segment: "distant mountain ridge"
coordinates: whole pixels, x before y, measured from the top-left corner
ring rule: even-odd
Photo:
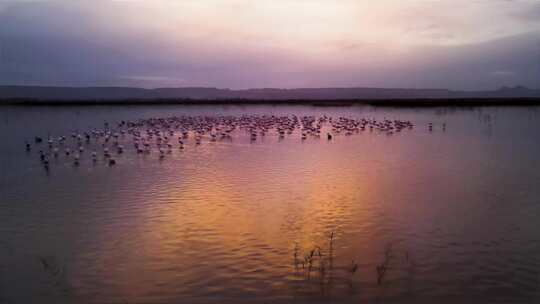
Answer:
[[[33,86],[0,86],[0,99],[4,100],[17,99],[25,99],[49,101],[58,100],[151,100],[168,99],[217,100],[347,100],[411,99],[445,99],[478,98],[540,98],[540,90],[529,89],[524,87],[505,87],[492,91],[458,91],[443,89],[416,89],[382,88],[309,88],[285,89],[270,88],[250,89],[243,89],[239,90],[199,87],[165,88],[150,89],[127,87],[55,87]]]

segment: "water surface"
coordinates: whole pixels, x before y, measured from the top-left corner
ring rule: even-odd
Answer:
[[[264,106],[0,107],[0,303],[304,303],[413,302],[536,303],[540,298],[540,119],[538,108],[479,108],[403,109],[356,107]],[[118,165],[111,167],[100,161],[93,165],[85,151],[77,168],[67,156],[52,160],[48,172],[40,162],[36,146],[27,154],[23,143],[37,135],[66,135],[122,120],[183,115],[301,115],[410,120],[416,127],[393,135],[366,131],[352,136],[338,135],[331,140],[311,138],[302,141],[298,132],[281,140],[273,133],[250,143],[249,136],[240,134],[229,141],[194,143],[188,140],[183,151],[176,149],[160,161],[158,154],[138,155],[131,149],[116,157]],[[325,270],[320,269],[316,260],[310,273],[298,262],[316,246],[321,247]],[[377,266],[384,264],[386,255],[390,256],[384,278],[378,283]],[[359,265],[354,275],[351,271],[353,263]],[[334,233],[330,258],[330,235]]]

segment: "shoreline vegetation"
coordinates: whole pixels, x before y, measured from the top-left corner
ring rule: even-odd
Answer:
[[[540,106],[540,98],[536,97],[526,97],[522,98],[419,98],[371,99],[329,99],[325,100],[309,99],[202,99],[180,98],[164,98],[140,99],[136,98],[122,99],[56,99],[14,98],[0,98],[0,106],[96,106],[105,105],[109,106],[166,105],[308,105],[326,107],[342,107],[359,105],[379,107],[466,107],[509,106],[513,107],[518,106]]]

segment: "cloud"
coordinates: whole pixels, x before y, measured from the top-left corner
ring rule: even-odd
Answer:
[[[504,71],[498,70],[493,72],[492,71],[492,75],[496,77],[512,77],[516,76],[516,72],[514,71]]]
[[[524,8],[515,13],[514,14],[514,18],[516,18],[522,20],[527,20],[536,23],[540,20],[540,2],[536,1],[532,2],[527,8]]]
[[[169,1],[163,0],[118,1],[78,1],[2,2],[4,9],[0,13],[0,38],[2,53],[0,60],[0,84],[87,85],[132,85],[149,87],[168,86],[264,87],[347,86],[493,88],[503,85],[536,85],[540,46],[538,21],[524,16],[528,9],[538,6],[536,1],[454,1],[450,2],[400,1],[327,1],[321,0],[243,1],[203,0]]]

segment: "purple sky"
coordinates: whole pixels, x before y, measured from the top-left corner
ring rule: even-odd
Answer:
[[[522,85],[540,89],[540,0],[454,0],[450,1],[390,0],[259,0],[132,0],[8,1],[0,0],[0,84],[78,86],[139,86],[143,87],[202,86],[239,88],[264,87],[406,87],[411,88],[494,89],[503,86]]]

